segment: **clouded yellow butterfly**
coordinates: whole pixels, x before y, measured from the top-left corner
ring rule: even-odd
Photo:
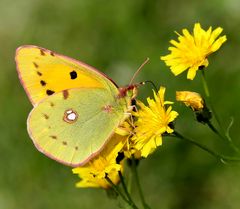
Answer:
[[[123,88],[119,88],[115,83],[104,74],[89,66],[81,62],[40,47],[28,45],[29,46],[22,46],[17,49],[15,58],[18,72],[19,78],[28,96],[34,107],[28,117],[27,124],[28,132],[36,148],[47,156],[64,164],[72,166],[79,166],[84,164],[98,154],[114,133],[114,131],[127,117],[127,113],[131,108],[131,101],[134,95],[135,86],[133,85]]]

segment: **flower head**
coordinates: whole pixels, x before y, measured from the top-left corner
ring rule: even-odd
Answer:
[[[115,134],[106,146],[97,157],[93,159],[85,165],[84,166],[75,168],[72,170],[74,174],[78,174],[81,180],[75,185],[78,187],[100,187],[106,189],[112,186],[107,182],[106,178],[106,174],[110,180],[116,185],[119,181],[118,171],[122,171],[123,167],[122,163],[117,162],[118,153],[121,151],[126,141],[126,138],[122,136]]]
[[[166,132],[172,134],[173,130],[169,125],[178,115],[177,111],[173,111],[171,106],[166,107],[165,105],[169,105],[173,102],[164,101],[165,88],[161,87],[158,93],[154,93],[154,99],[147,98],[148,106],[144,105],[142,102],[138,101],[137,103],[140,109],[136,112],[132,114],[136,117],[135,126],[135,133],[131,138],[133,145],[136,150],[140,151],[142,157],[146,157],[156,149],[156,147],[162,145],[162,134]]]
[[[169,47],[170,54],[165,56],[160,57],[160,59],[165,61],[166,65],[169,66],[174,75],[176,76],[183,72],[183,71],[188,70],[187,78],[193,80],[195,76],[198,69],[203,66],[206,67],[208,66],[208,61],[207,57],[212,53],[218,50],[225,41],[227,40],[225,35],[220,37],[219,36],[223,29],[219,27],[212,31],[212,26],[206,31],[202,29],[200,23],[195,23],[193,31],[191,35],[187,29],[182,30],[183,35],[178,34],[178,42],[172,39],[170,42],[173,46]]]
[[[204,107],[204,101],[202,97],[198,93],[189,91],[177,91],[176,94],[176,100],[182,102],[187,106],[192,108],[192,110],[197,111],[202,110]]]

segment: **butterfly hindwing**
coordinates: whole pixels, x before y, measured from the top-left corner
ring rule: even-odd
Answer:
[[[56,53],[46,49],[35,46],[28,45],[30,46],[23,46],[18,48],[16,54],[16,60],[19,77],[24,87],[27,94],[33,105],[34,105],[43,99],[53,94],[61,91],[67,89],[82,87],[87,88],[103,88],[108,89],[111,91],[117,92],[117,88],[113,81],[108,78],[103,74],[91,67],[86,64],[65,56]]]
[[[40,102],[32,111],[29,115],[28,122],[28,131],[36,147],[39,150],[48,156],[62,163],[73,166],[81,165],[86,162],[97,153],[98,153],[114,132],[115,129],[124,119],[127,106],[123,100],[117,100],[108,90],[99,88],[79,88],[77,89],[71,89],[56,93]]]

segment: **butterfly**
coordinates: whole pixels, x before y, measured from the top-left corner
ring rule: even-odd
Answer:
[[[104,148],[115,132],[114,130],[129,116],[129,112],[132,108],[131,103],[136,94],[136,85],[131,85],[120,88],[109,78],[104,74],[84,63],[68,57],[37,46],[28,45],[17,48],[15,58],[19,79],[25,91],[33,106],[27,120],[27,129],[30,137],[38,150],[47,156],[63,164],[75,167],[83,165],[93,158]]]

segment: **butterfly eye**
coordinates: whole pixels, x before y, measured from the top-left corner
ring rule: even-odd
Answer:
[[[68,123],[74,123],[78,118],[78,116],[77,112],[71,109],[67,110],[64,112],[64,115],[63,120]]]

